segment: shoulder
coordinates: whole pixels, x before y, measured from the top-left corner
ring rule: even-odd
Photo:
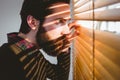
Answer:
[[[21,67],[21,65],[18,59],[18,58],[10,48],[10,46],[13,44],[6,43],[4,44],[0,47],[0,75],[3,75],[1,76],[0,76],[0,80],[4,80],[2,79],[7,80],[25,80],[23,77],[22,73],[23,74]],[[21,79],[22,77],[23,79]]]
[[[0,54],[1,54],[8,51],[9,47],[8,49],[9,45],[8,43],[4,43],[1,47],[0,45]]]
[[[10,57],[12,52],[9,47],[9,45],[10,44],[6,43],[1,46],[0,47],[0,59],[3,59],[3,61],[5,57],[8,58]]]
[[[2,54],[2,53],[7,51],[8,47],[8,43],[4,43],[1,47],[0,45],[0,54]]]

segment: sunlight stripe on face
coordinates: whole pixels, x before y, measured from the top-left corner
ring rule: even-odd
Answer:
[[[48,8],[48,9],[52,9],[56,8],[65,7],[69,5],[67,4],[60,4],[58,5],[54,5]]]
[[[46,16],[46,18],[47,18],[60,15],[67,13],[70,13],[70,10],[65,10],[67,11],[63,11],[51,14],[51,15]]]
[[[56,20],[48,22],[49,23],[45,23],[44,22],[43,27],[46,27],[57,23],[58,22],[57,18]],[[66,19],[70,20],[71,19],[68,15],[68,17],[64,17],[64,19]]]
[[[51,21],[47,23],[43,24],[43,27],[49,26],[55,24],[56,23],[56,19],[55,21]]]

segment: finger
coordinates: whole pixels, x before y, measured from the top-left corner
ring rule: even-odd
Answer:
[[[80,35],[80,31],[75,31],[72,35],[71,33],[71,37],[67,38],[69,39],[67,40],[71,42],[73,40],[75,40],[73,39]]]
[[[73,27],[74,24],[75,26],[76,22],[77,21],[74,21],[68,24],[68,25],[70,29]]]

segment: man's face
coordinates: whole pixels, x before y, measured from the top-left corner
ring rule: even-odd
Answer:
[[[45,43],[50,41],[50,45],[53,44],[53,45],[58,43],[59,41],[62,41],[64,38],[64,41],[65,42],[66,42],[65,40],[66,36],[64,36],[70,33],[70,30],[67,23],[66,22],[67,19],[70,19],[70,8],[68,4],[62,3],[57,3],[49,7],[49,9],[53,9],[53,13],[45,17],[45,20],[42,27],[44,30],[42,33],[38,34],[37,39],[38,41],[39,39],[38,44]],[[62,42],[59,44],[57,45],[60,45],[58,46],[63,45],[63,43],[64,42]],[[69,45],[67,44],[64,43],[64,46],[65,45]],[[67,46],[66,50],[69,48]],[[62,50],[62,51],[66,51],[65,50],[66,49]],[[42,44],[45,45],[47,46],[47,44]],[[55,49],[55,46],[54,47]]]

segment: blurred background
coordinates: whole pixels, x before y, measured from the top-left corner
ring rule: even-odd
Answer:
[[[7,42],[7,38],[6,34],[12,32],[17,32],[19,30],[20,22],[21,22],[19,14],[22,4],[22,1],[24,0],[0,0],[0,45],[1,45],[6,42]]]

